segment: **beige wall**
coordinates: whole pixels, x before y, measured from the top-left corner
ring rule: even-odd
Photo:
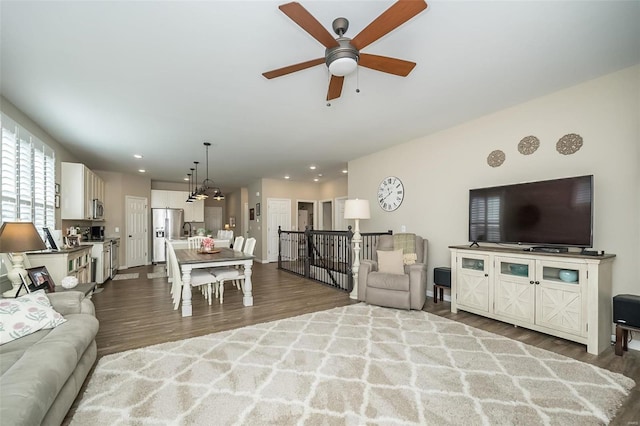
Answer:
[[[347,179],[343,177],[335,180],[323,183],[313,184],[302,182],[271,179],[264,179],[254,182],[248,187],[249,197],[249,208],[255,208],[255,204],[260,202],[262,215],[249,222],[249,233],[257,239],[255,255],[258,260],[266,261],[268,247],[267,243],[268,237],[268,228],[262,224],[266,214],[267,200],[271,198],[286,199],[291,199],[291,229],[295,229],[297,218],[297,201],[301,200],[308,201],[317,201],[325,199],[333,199],[347,195]],[[259,191],[260,196],[256,195]]]
[[[119,255],[121,268],[128,266],[126,262],[127,249],[126,244],[127,240],[125,210],[125,196],[132,196],[146,198],[149,207],[150,197],[151,182],[149,178],[143,176],[104,171],[93,171],[105,181],[105,220],[104,224],[105,228],[105,235],[108,237],[120,237],[121,242]],[[150,262],[151,256],[151,232],[149,232],[149,239],[147,253],[147,257]],[[150,223],[147,229],[151,230]],[[151,220],[149,212],[149,221]]]
[[[370,199],[372,219],[360,222],[363,231],[400,230],[403,224],[408,230],[428,238],[430,250],[429,269],[450,264],[448,245],[467,243],[468,190],[472,188],[590,174],[594,174],[594,248],[617,254],[613,274],[613,294],[628,293],[637,294],[640,270],[640,106],[640,65],[569,88],[413,141],[349,162],[349,197]],[[385,213],[376,203],[376,190],[380,181],[388,175],[395,175],[403,181],[406,194],[402,205],[395,212]],[[560,155],[555,148],[557,140],[567,133],[578,133],[585,139],[582,149],[573,155]],[[541,141],[540,149],[532,155],[524,156],[517,151],[517,143],[527,135],[536,135]],[[486,164],[487,155],[496,148],[506,152],[506,162],[495,169]],[[429,280],[431,285],[433,277],[430,271]]]

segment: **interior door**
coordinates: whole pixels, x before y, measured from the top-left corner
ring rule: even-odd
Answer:
[[[347,222],[344,218],[344,214],[345,202],[348,197],[339,197],[335,199],[335,205],[334,228],[336,230],[347,230]]]
[[[126,243],[125,247],[126,257],[126,267],[133,267],[147,264],[148,258],[148,241],[147,224],[148,220],[147,199],[141,197],[125,196],[126,231]]]
[[[278,258],[278,229],[279,225],[283,230],[291,230],[291,199],[267,199],[267,219],[268,227],[267,231],[268,245],[267,262],[275,262]]]

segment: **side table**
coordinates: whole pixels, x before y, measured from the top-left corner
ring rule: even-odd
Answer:
[[[616,325],[616,334],[615,347],[614,349],[615,355],[622,356],[624,351],[628,351],[628,332],[633,331],[640,332],[640,328],[622,324],[618,323]]]
[[[434,303],[438,303],[438,291],[439,295],[440,301],[443,301],[443,297],[444,289],[446,288],[451,289],[451,267],[435,267],[434,270],[434,284],[433,289]]]

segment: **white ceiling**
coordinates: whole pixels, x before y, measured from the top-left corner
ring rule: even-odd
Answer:
[[[403,78],[363,68],[345,79],[342,97],[326,107],[327,71],[323,65],[268,81],[261,72],[324,56],[324,47],[277,9],[285,1],[1,1],[1,94],[93,169],[133,173],[144,167],[152,180],[181,181],[195,160],[204,161],[204,141],[211,141],[210,177],[227,192],[261,177],[280,178],[289,173],[294,180],[307,181],[320,172],[325,180],[338,175],[348,161],[640,62],[640,1],[433,1],[427,10],[378,41],[366,47],[363,52],[414,61],[418,65],[408,77]],[[302,1],[302,5],[331,32],[332,20],[342,15],[351,21],[347,36],[353,37],[394,2],[386,1]],[[132,159],[135,152],[145,156],[142,160]],[[316,173],[308,170],[309,164],[317,164]],[[199,179],[205,178],[201,165]]]

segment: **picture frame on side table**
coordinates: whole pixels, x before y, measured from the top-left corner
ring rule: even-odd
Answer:
[[[28,268],[27,272],[31,281],[31,285],[29,285],[29,291],[35,291],[43,288],[51,292],[55,292],[55,284],[46,267],[47,266],[38,266],[40,267]]]

